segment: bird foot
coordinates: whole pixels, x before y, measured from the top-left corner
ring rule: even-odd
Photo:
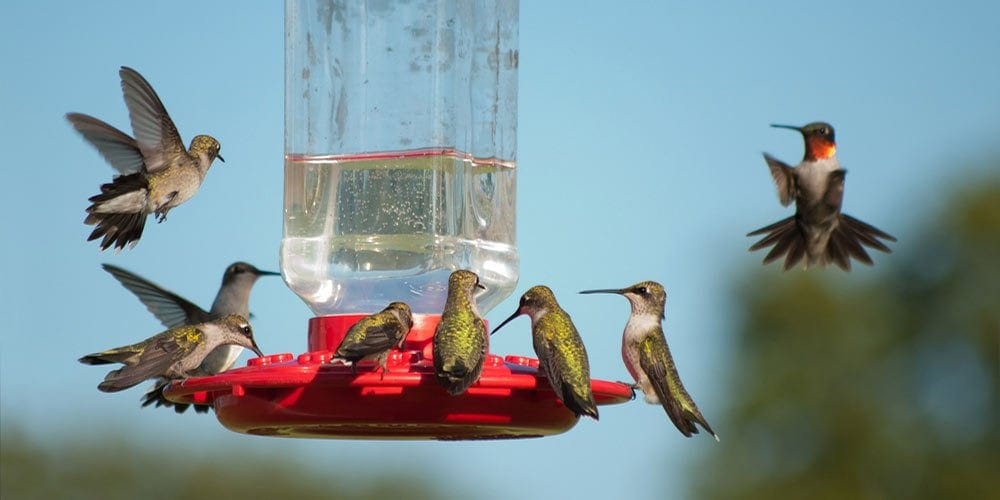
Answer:
[[[636,399],[636,391],[638,388],[638,384],[636,383],[630,383],[622,381],[617,381],[617,383],[628,386],[631,392],[630,401]]]

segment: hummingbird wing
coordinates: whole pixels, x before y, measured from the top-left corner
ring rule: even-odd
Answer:
[[[838,169],[829,174],[829,181],[823,196],[823,202],[832,209],[839,211],[842,205],[846,173],[846,169]]]
[[[97,353],[89,354],[79,358],[79,362],[90,365],[100,365],[116,363],[129,364],[133,364],[138,361],[138,357],[142,352],[143,343],[138,343],[130,345],[111,349]]]
[[[769,168],[778,192],[780,202],[783,206],[787,206],[794,200],[795,194],[795,184],[793,168],[780,160],[773,157],[766,153],[762,154]]]
[[[653,334],[647,335],[640,345],[639,354],[640,367],[646,375],[652,386],[669,418],[681,433],[686,437],[698,433],[698,428],[693,424],[698,423],[718,441],[718,437],[706,421],[685,389],[678,374],[661,328],[657,328]]]
[[[432,355],[436,379],[451,395],[459,395],[479,379],[484,365],[485,355],[488,351],[489,336],[484,323],[470,308],[452,313],[450,317],[446,314],[436,328],[432,344]]]
[[[97,388],[103,392],[117,392],[134,386],[150,378],[163,377],[173,365],[182,359],[191,350],[182,348],[177,337],[187,334],[189,329],[191,334],[203,336],[202,332],[192,326],[184,331],[170,330],[157,335],[146,342],[134,363],[108,373],[104,380]]]
[[[205,322],[210,320],[209,313],[187,300],[137,275],[119,267],[106,263],[101,266],[137,297],[158,320],[169,329],[185,325]]]
[[[119,72],[124,98],[127,105],[136,143],[141,151],[148,171],[157,172],[172,163],[170,159],[186,154],[186,150],[175,126],[159,97],[146,79],[133,69],[123,66]]]
[[[144,168],[143,156],[135,140],[123,132],[107,123],[91,116],[79,113],[69,113],[65,116],[71,124],[104,158],[112,167],[122,175],[126,175],[138,172]]]
[[[551,311],[538,320],[538,334],[533,333],[534,346],[543,372],[546,376],[552,389],[563,404],[576,415],[588,415],[596,420],[600,419],[592,391],[589,373],[589,363],[584,345],[568,314]]]
[[[352,327],[337,350],[334,356],[348,360],[356,361],[366,356],[383,352],[398,344],[399,340],[400,325],[391,318],[380,317],[376,315],[364,319],[356,325]]]

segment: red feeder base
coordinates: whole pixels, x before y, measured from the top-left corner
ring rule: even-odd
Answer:
[[[289,437],[356,439],[430,439],[449,440],[500,439],[538,437],[562,433],[573,427],[579,419],[557,399],[544,378],[537,373],[538,361],[529,357],[487,355],[481,378],[459,397],[448,394],[436,381],[433,368],[431,340],[440,315],[414,315],[414,324],[401,351],[390,352],[385,375],[375,363],[361,361],[353,374],[350,366],[329,362],[348,329],[365,315],[342,315],[311,318],[309,325],[309,352],[296,357],[287,353],[249,359],[247,367],[230,370],[214,376],[191,378],[171,384],[164,393],[170,400],[180,403],[212,404],[220,422],[230,430],[247,434]],[[592,388],[598,405],[623,403],[633,397],[629,385],[592,379]]]

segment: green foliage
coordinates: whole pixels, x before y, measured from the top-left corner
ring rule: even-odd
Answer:
[[[402,471],[389,471],[380,476],[349,477],[334,470],[323,471],[288,457],[268,457],[221,449],[197,451],[189,449],[161,452],[141,447],[123,438],[91,436],[88,441],[63,442],[52,448],[47,448],[5,425],[0,448],[0,497],[7,499],[88,499],[182,499],[268,498],[378,500],[397,498],[431,499],[444,497],[417,477]],[[351,459],[344,456],[332,456],[328,465],[333,470],[339,461]]]
[[[870,280],[836,271],[776,272],[770,268],[755,275],[737,291],[744,308],[731,368],[731,407],[717,427],[725,439],[698,464],[695,494],[708,498],[987,498],[1000,492],[1000,459],[998,348],[1000,336],[1000,183],[993,179],[956,194],[939,219],[923,221],[924,233],[914,241],[900,240],[893,255],[878,259],[878,274]]]

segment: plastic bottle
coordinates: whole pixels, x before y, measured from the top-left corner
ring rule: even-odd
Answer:
[[[475,271],[486,289],[477,299],[483,314],[511,294],[518,280],[518,255],[515,243],[518,3],[514,1],[417,0],[412,2],[293,0],[286,3],[286,111],[284,233],[281,249],[281,268],[286,283],[318,315],[376,312],[395,299],[409,303],[415,313],[439,314],[443,308],[448,275],[457,268]]]

